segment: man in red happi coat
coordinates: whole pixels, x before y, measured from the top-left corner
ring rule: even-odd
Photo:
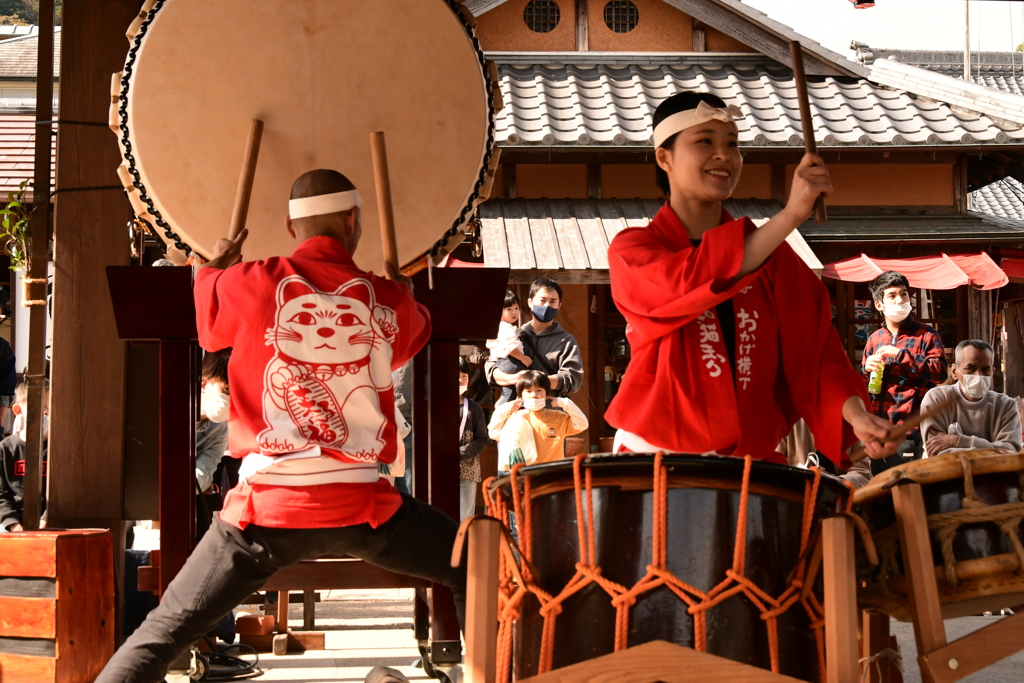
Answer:
[[[758,230],[748,218],[734,220],[720,204],[732,194],[742,168],[735,120],[743,112],[706,93],[680,93],[661,103],[654,116],[658,183],[671,197],[647,227],[622,230],[613,241],[608,254],[613,298],[626,319],[633,358],[605,418],[618,429],[617,450],[730,454],[786,462],[774,449],[799,417],[806,419],[820,451],[841,466],[849,466],[847,450],[860,439],[872,457],[888,456],[895,445],[887,440],[890,423],[867,412],[865,382],[851,365],[832,326],[828,291],[785,242],[786,236],[811,214],[816,197],[832,192],[828,174],[819,156],[806,155],[795,173],[787,207]]]

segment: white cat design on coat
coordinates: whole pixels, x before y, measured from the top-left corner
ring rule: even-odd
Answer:
[[[331,293],[320,292],[301,276],[293,275],[282,280],[277,287],[275,325],[266,331],[266,343],[275,347],[276,353],[265,369],[263,407],[267,427],[257,437],[262,452],[269,454],[284,453],[319,446],[342,452],[346,457],[359,462],[374,462],[380,458],[388,441],[394,442],[393,401],[382,400],[379,392],[391,390],[392,345],[398,331],[395,310],[375,304],[375,294],[370,282],[364,278],[352,279]]]

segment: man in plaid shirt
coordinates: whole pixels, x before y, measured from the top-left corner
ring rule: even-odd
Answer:
[[[869,284],[875,306],[884,315],[885,325],[870,336],[864,350],[862,370],[867,379],[873,371],[883,372],[881,393],[870,393],[872,411],[876,416],[888,418],[894,424],[900,424],[920,410],[921,403],[928,390],[945,380],[947,373],[945,353],[939,335],[931,326],[918,322],[910,315],[911,308],[908,279],[902,274],[894,271],[886,271]],[[922,455],[922,443],[919,429],[914,429],[892,457],[871,462],[874,474]]]

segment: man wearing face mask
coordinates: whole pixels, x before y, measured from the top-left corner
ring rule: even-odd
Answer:
[[[531,320],[521,326],[520,339],[523,344],[525,353],[532,359],[533,364],[530,369],[543,372],[548,376],[551,388],[549,397],[565,397],[581,389],[584,371],[578,343],[575,337],[564,329],[556,320],[563,298],[562,287],[556,282],[548,278],[539,278],[531,284],[527,305],[533,316]],[[513,386],[524,373],[508,374],[497,369],[496,363],[492,358],[485,366],[485,372],[489,382],[497,386]],[[507,399],[503,397],[495,405],[505,403]]]
[[[900,424],[919,411],[926,392],[945,380],[947,369],[945,354],[940,337],[931,326],[916,321],[911,313],[909,282],[903,274],[893,271],[886,271],[869,284],[875,307],[884,315],[884,325],[869,337],[864,350],[862,370],[867,379],[872,411],[875,415],[889,419],[893,424]],[[872,470],[875,474],[923,455],[923,446],[920,430],[913,430],[894,455],[882,460],[872,461]]]
[[[924,421],[922,428],[927,456],[932,457],[951,452],[974,449],[991,449],[1015,453],[1022,450],[1021,420],[1015,403],[1011,398],[991,390],[994,367],[994,352],[990,343],[980,340],[964,340],[957,345],[950,373],[956,384],[936,387],[927,392],[922,404],[923,411],[943,402],[951,395],[957,398],[938,414]]]

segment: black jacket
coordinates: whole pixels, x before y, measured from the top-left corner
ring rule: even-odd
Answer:
[[[24,486],[26,444],[17,434],[13,434],[0,442],[0,526],[6,528],[13,524],[22,522]],[[45,511],[45,498],[47,466],[44,458],[44,474],[42,486],[41,511]]]

